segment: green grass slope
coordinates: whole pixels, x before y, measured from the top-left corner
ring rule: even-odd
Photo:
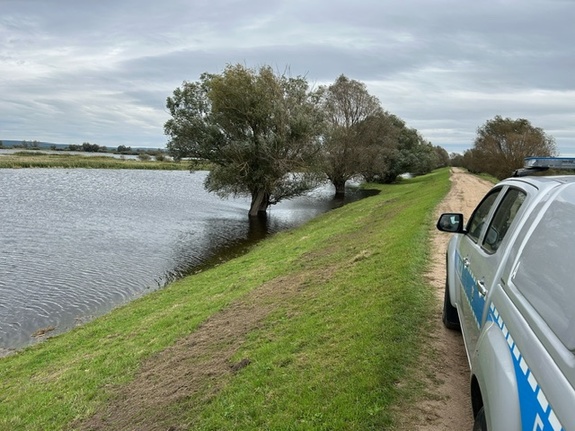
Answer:
[[[417,365],[433,304],[432,290],[423,278],[429,255],[428,237],[433,210],[449,189],[449,171],[445,169],[394,185],[374,185],[381,193],[320,216],[300,228],[276,235],[254,247],[248,254],[179,281],[70,332],[0,360],[0,430],[133,429],[214,430],[379,430],[393,427],[393,405],[409,395],[411,371]]]

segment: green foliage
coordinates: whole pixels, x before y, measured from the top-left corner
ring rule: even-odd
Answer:
[[[443,148],[439,146],[434,146],[434,150],[436,155],[436,164],[433,169],[441,168],[444,167],[451,166],[451,161],[449,153]]]
[[[433,147],[429,142],[425,141],[415,129],[408,128],[403,120],[383,110],[378,99],[369,94],[365,85],[342,75],[330,87],[320,87],[320,94],[322,98],[322,108],[326,123],[323,142],[323,170],[336,187],[336,191],[343,193],[345,181],[360,174],[367,181],[389,183],[395,181],[399,174],[408,172],[418,175],[426,174],[439,167],[448,166],[449,158],[445,150],[439,147]]]
[[[88,142],[84,142],[83,144],[79,145],[72,144],[68,146],[67,150],[72,151],[94,152],[107,152],[107,147],[105,146],[100,146],[96,144],[92,144]]]
[[[400,172],[397,174],[408,172],[418,175],[422,175],[430,172],[437,167],[438,162],[436,152],[433,146],[428,142],[414,129],[404,127],[400,136],[398,148],[397,168]]]
[[[35,140],[31,141],[22,140],[19,144],[14,145],[13,148],[17,148],[28,149],[33,150],[40,149],[39,142]]]
[[[393,127],[388,126],[388,141],[386,145],[373,146],[374,150],[367,151],[368,159],[363,166],[367,169],[363,173],[364,178],[373,182],[390,183],[395,182],[400,174],[409,173],[416,175],[424,175],[439,167],[447,166],[445,160],[446,152],[440,147],[435,147],[424,139],[415,129],[407,127],[404,121],[392,115],[388,117]]]
[[[336,193],[343,194],[346,181],[361,173],[361,164],[368,148],[373,147],[379,136],[373,133],[373,127],[376,123],[375,119],[383,117],[384,113],[377,98],[369,94],[365,84],[342,75],[336,79],[335,84],[319,87],[318,94],[321,99],[321,107],[325,122],[322,144],[322,157],[321,166],[323,171],[336,188]],[[365,127],[368,121],[372,127]]]
[[[233,358],[217,356],[217,360],[233,363],[248,357],[251,363],[237,372],[205,376],[203,390],[188,396],[172,396],[160,400],[154,390],[146,408],[147,419],[158,429],[232,430],[276,429],[321,430],[370,430],[393,429],[393,405],[415,396],[412,370],[428,337],[426,332],[433,303],[433,291],[423,277],[427,265],[428,235],[433,209],[449,189],[449,173],[445,170],[390,186],[379,185],[380,194],[332,211],[295,230],[279,234],[263,242],[246,255],[177,282],[114,311],[104,317],[16,354],[0,359],[0,430],[45,430],[80,429],[79,422],[110,404],[112,413],[126,384],[136,378],[143,363],[198,330],[210,317],[246,302],[268,309],[267,317],[247,330],[236,343],[237,351]],[[174,392],[189,383],[184,375],[176,375]],[[109,429],[137,429],[137,422],[121,428],[108,423]],[[189,363],[189,368],[203,365],[200,356]],[[127,400],[137,406],[141,399]],[[146,379],[153,385],[155,376]]]
[[[369,93],[365,84],[342,75],[330,86],[320,86],[316,92],[309,92],[305,78],[291,78],[276,75],[269,66],[253,70],[240,65],[229,66],[220,74],[203,74],[198,82],[185,82],[166,101],[172,117],[165,125],[165,133],[171,137],[168,147],[170,154],[178,160],[185,158],[208,161],[213,165],[206,181],[206,188],[222,196],[233,195],[247,195],[252,197],[250,215],[265,211],[268,206],[282,199],[302,193],[326,177],[334,184],[337,194],[344,194],[346,180],[362,176],[365,180],[392,183],[399,174],[407,172],[422,175],[436,168],[449,165],[449,157],[444,150],[425,141],[415,129],[409,129],[401,119],[383,110],[378,99]]]
[[[276,75],[270,67],[263,67],[256,71],[240,65],[230,65],[220,74],[203,74],[198,82],[185,82],[166,101],[172,118],[165,123],[165,133],[171,137],[168,147],[170,154],[178,159],[186,157],[207,160],[214,166],[206,180],[206,188],[221,195],[246,195],[252,197],[251,216],[265,211],[269,205],[302,192],[314,184],[314,176],[311,172],[318,150],[319,138],[318,113],[313,95],[308,91],[307,81],[301,77],[293,78],[282,75]]]
[[[509,176],[517,169],[523,166],[524,158],[532,156],[553,156],[557,154],[554,138],[548,135],[540,128],[534,127],[527,119],[517,119],[503,118],[498,115],[480,127],[472,149],[465,152],[463,156],[463,165],[471,172],[476,173],[485,172],[499,179],[503,179]]]
[[[362,123],[361,127],[369,138],[364,141],[368,144],[363,149],[360,156],[360,161],[358,166],[359,172],[366,181],[371,182],[385,182],[386,177],[394,177],[398,174],[388,174],[393,170],[396,163],[397,148],[403,122],[395,116],[386,112],[382,112],[369,118]]]
[[[137,153],[136,151],[132,150],[132,148],[128,146],[122,145],[121,145],[117,147],[116,152],[116,153],[120,154],[129,155],[136,155]]]

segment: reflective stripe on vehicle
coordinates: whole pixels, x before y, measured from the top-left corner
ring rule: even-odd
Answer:
[[[542,389],[540,388],[536,379],[522,355],[518,347],[495,306],[491,303],[487,319],[489,321],[493,321],[500,329],[505,337],[513,359],[519,395],[521,414],[522,430],[527,431],[563,431],[562,425],[555,414]]]
[[[466,299],[473,313],[474,319],[477,326],[479,328],[481,323],[483,312],[485,305],[485,298],[479,294],[477,287],[477,281],[474,275],[464,263],[463,259],[458,252],[456,258],[457,259],[456,272],[462,284]]]

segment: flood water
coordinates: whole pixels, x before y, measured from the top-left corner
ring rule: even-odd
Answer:
[[[307,195],[272,206],[266,220],[250,221],[247,215],[249,198],[221,199],[204,191],[203,184],[206,172],[75,169],[2,169],[0,176],[0,355],[35,342],[34,332],[49,328],[52,335],[63,332],[144,294],[162,287],[171,281],[192,272],[215,258],[224,257],[269,234],[294,227],[342,203],[333,199],[333,189],[328,186],[317,189]],[[345,199],[354,200],[361,197],[361,192],[352,190]]]

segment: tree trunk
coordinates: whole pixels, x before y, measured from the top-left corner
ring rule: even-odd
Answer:
[[[340,180],[336,180],[332,181],[332,182],[335,187],[335,195],[338,196],[344,196],[345,194],[345,186],[346,180],[342,179],[338,179]]]
[[[265,214],[269,205],[269,193],[263,190],[259,190],[252,193],[252,199],[251,206],[249,212],[249,217],[254,217],[263,214]]]

